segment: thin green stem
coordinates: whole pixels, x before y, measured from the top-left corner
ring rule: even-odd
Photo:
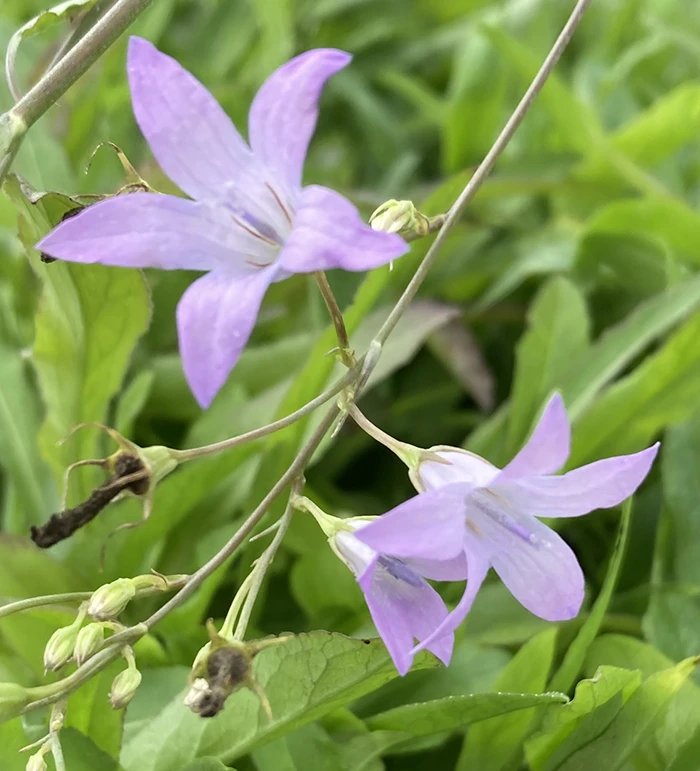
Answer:
[[[0,618],[29,609],[56,604],[78,602],[82,602],[90,599],[92,592],[72,592],[59,594],[35,597],[13,602],[0,606]]]
[[[172,457],[180,463],[227,450],[253,440],[263,437],[287,427],[308,415],[319,407],[326,403],[354,381],[358,375],[356,371],[350,370],[332,386],[317,397],[289,415],[263,427],[253,430],[232,438],[201,447],[183,450],[171,450]]]
[[[236,593],[230,605],[229,609],[219,632],[220,636],[226,639],[232,639],[233,633],[233,628],[236,622],[251,585],[253,578],[253,573],[250,573],[243,582]]]
[[[20,99],[11,111],[23,121],[27,127],[31,127],[99,58],[123,33],[132,23],[150,4],[153,0],[120,0],[114,4],[56,65]]]
[[[579,0],[572,13],[537,74],[500,134],[450,210],[437,236],[410,282],[375,337],[374,342],[382,346],[413,299],[437,257],[451,231],[492,170],[496,162],[505,149],[543,87],[568,44],[591,0]]]
[[[340,412],[337,406],[333,405],[328,410],[319,425],[304,445],[295,459],[275,485],[222,549],[195,573],[181,590],[143,623],[150,629],[193,594],[202,582],[212,574],[232,555],[267,512],[270,506],[290,483],[301,474]]]
[[[257,561],[251,573],[251,583],[233,636],[235,641],[243,641],[252,612],[266,574],[289,527],[294,510],[294,500],[299,494],[303,486],[303,478],[297,478],[293,483],[286,509],[274,538]]]
[[[394,438],[385,432],[369,420],[359,409],[355,404],[348,405],[348,412],[357,425],[369,435],[392,451],[405,462],[410,466],[410,461],[420,452],[418,448]]]
[[[333,292],[328,281],[326,274],[322,271],[315,271],[314,277],[321,293],[328,310],[336,332],[336,336],[338,340],[340,356],[344,364],[350,368],[354,366],[355,362],[350,346],[349,339],[343,316]]]

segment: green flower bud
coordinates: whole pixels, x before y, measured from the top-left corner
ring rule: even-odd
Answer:
[[[370,226],[375,230],[390,233],[397,233],[405,238],[412,239],[424,236],[430,232],[431,226],[430,220],[418,210],[411,201],[397,201],[392,199],[386,202],[376,209],[369,219]]]
[[[31,690],[14,683],[0,683],[0,723],[3,723],[19,715],[23,709],[35,698],[35,692],[37,689]]]
[[[105,631],[103,623],[91,623],[80,630],[77,636],[73,656],[79,667],[102,648],[105,638]]]
[[[73,623],[72,625],[56,630],[49,640],[44,650],[44,666],[47,671],[56,671],[66,664],[73,657],[73,652],[79,632],[79,626]]]
[[[117,675],[112,684],[110,695],[110,701],[113,709],[121,709],[127,706],[134,696],[142,680],[142,676],[138,669],[134,666],[129,666],[128,668]]]
[[[116,618],[136,595],[136,587],[133,579],[120,578],[108,584],[104,585],[95,591],[89,601],[87,612],[93,618],[99,621]]]

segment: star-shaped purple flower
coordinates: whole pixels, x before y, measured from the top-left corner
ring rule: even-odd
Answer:
[[[576,617],[584,596],[584,576],[575,555],[559,535],[536,518],[578,517],[597,509],[615,506],[634,493],[649,471],[658,450],[658,444],[636,454],[603,459],[556,477],[554,473],[566,463],[570,449],[570,429],[563,401],[558,394],[550,400],[528,443],[504,469],[499,469],[478,456],[457,448],[433,447],[410,476],[420,494],[383,515],[357,533],[356,538],[378,552],[404,560],[442,560],[450,563],[461,556],[466,557],[466,587],[463,597],[453,611],[413,652],[429,646],[457,627],[466,616],[490,567],[494,569],[516,599],[534,614],[552,622]]]
[[[461,555],[451,561],[437,561],[421,559],[400,559],[378,553],[360,541],[353,532],[343,529],[334,534],[330,541],[332,548],[356,576],[364,595],[373,621],[399,673],[404,676],[411,667],[415,640],[424,641],[447,619],[448,611],[443,600],[425,579],[452,580],[465,579],[466,566]],[[424,645],[446,665],[451,661],[455,634],[448,632]],[[360,529],[368,526],[366,522],[345,520],[343,524]]]
[[[132,37],[129,44],[128,73],[135,117],[162,170],[193,200],[149,193],[124,194],[96,204],[58,226],[36,246],[45,254],[68,261],[127,267],[200,270],[209,272],[189,286],[176,311],[183,367],[195,397],[204,408],[209,405],[235,365],[253,329],[263,297],[270,284],[293,274],[336,268],[362,272],[388,263],[408,250],[406,243],[397,235],[378,232],[363,223],[354,205],[334,191],[317,185],[301,187],[303,164],[318,115],[318,100],[326,80],[349,63],[351,55],[335,49],[315,49],[290,60],[269,77],[255,97],[249,113],[249,146],[209,91],[175,61],[143,39]]]

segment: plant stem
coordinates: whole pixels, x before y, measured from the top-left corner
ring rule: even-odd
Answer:
[[[358,426],[377,441],[384,445],[410,466],[410,460],[421,452],[418,448],[394,438],[385,432],[369,420],[359,409],[354,403],[348,406],[348,412]]]
[[[332,386],[320,395],[289,415],[263,427],[247,432],[241,435],[206,446],[184,450],[170,450],[172,457],[180,463],[200,457],[217,453],[265,436],[280,430],[296,422],[327,402],[349,385],[357,378],[357,371],[352,370],[347,373]]]
[[[66,766],[58,733],[53,731],[50,735],[50,745],[55,767],[55,771],[66,771]]]
[[[331,288],[326,275],[324,271],[315,271],[314,276],[330,315],[336,334],[338,340],[341,359],[346,366],[350,368],[355,364],[354,356],[350,349],[349,338],[342,314]]]
[[[21,600],[0,606],[0,618],[25,610],[44,606],[64,603],[81,602],[89,600],[93,593],[91,592],[73,592],[71,593],[66,593],[42,596]]]
[[[131,24],[150,4],[153,0],[120,0],[105,13],[75,46],[20,99],[11,111],[23,121],[27,127],[31,127],[89,68],[122,34]]]
[[[496,162],[508,144],[546,82],[554,67],[562,55],[591,0],[579,0],[563,29],[534,79],[491,148],[449,211],[446,219],[437,236],[411,280],[374,339],[379,345],[383,345],[416,294],[451,231],[493,168]]]
[[[253,573],[250,573],[243,582],[236,593],[230,605],[229,609],[219,632],[220,636],[226,639],[232,639],[233,633],[233,627],[236,622],[251,585],[253,578]]]
[[[292,481],[301,474],[340,412],[339,406],[333,405],[326,413],[321,422],[302,448],[295,459],[275,485],[222,549],[195,573],[180,591],[143,623],[150,629],[195,592],[201,583],[205,580],[232,555],[266,513],[273,502]]]
[[[233,636],[235,641],[243,641],[252,612],[266,574],[287,531],[294,511],[294,501],[301,491],[303,484],[303,478],[298,477],[293,483],[286,509],[274,538],[257,561],[251,573],[251,583]]]

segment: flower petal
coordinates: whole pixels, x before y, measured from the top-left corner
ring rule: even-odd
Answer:
[[[509,590],[522,605],[536,615],[550,621],[567,620],[577,615],[584,597],[584,577],[576,557],[568,545],[551,529],[533,517],[486,491],[478,491],[471,497],[472,505],[469,510],[466,543],[467,560],[469,564],[475,559],[488,560]]]
[[[129,42],[127,67],[134,113],[140,128],[163,171],[189,196],[198,200],[224,202],[238,215],[253,223],[263,223],[273,230],[280,240],[288,230],[289,204],[275,189],[275,181],[270,171],[253,154],[215,98],[196,78],[172,58],[162,53],[150,43],[138,37],[132,37]]]
[[[386,513],[355,533],[358,539],[380,553],[398,557],[445,561],[455,558],[462,552],[465,528],[466,500],[472,489],[472,485],[463,483],[450,485],[415,496]]]
[[[180,350],[185,374],[195,397],[203,408],[208,407],[216,394],[227,379],[247,342],[255,323],[264,294],[276,275],[276,266],[245,275],[217,272],[210,273],[198,279],[186,290],[177,308],[177,321]]]
[[[226,184],[250,173],[259,164],[229,118],[209,91],[190,73],[172,58],[162,53],[148,41],[132,36],[129,41],[127,69],[135,117],[159,164],[166,173],[182,190],[195,199],[219,199]]]
[[[419,576],[404,567],[403,571],[393,574],[381,562],[382,557],[377,557],[358,580],[363,591],[374,623],[401,675],[407,674],[413,660],[412,649],[415,639],[420,641],[429,635],[447,617],[447,608],[437,592]],[[432,641],[428,647],[445,665],[450,663],[454,641],[453,635],[448,634]]]
[[[556,472],[565,464],[570,452],[570,428],[565,406],[561,394],[555,393],[547,404],[539,421],[527,443],[504,469],[500,478],[505,479],[515,479],[528,476],[550,474]]]
[[[297,56],[279,68],[267,79],[258,92],[251,106],[249,117],[249,139],[254,153],[285,181],[290,191],[296,190],[301,184],[303,166],[309,143],[314,132],[318,115],[318,101],[327,79],[346,66],[351,60],[351,54],[335,49],[316,49]]]
[[[356,208],[344,197],[329,189],[315,185],[304,188],[299,198],[293,230],[280,256],[280,263],[288,272],[303,273],[336,268],[352,271],[364,271],[386,264],[408,251],[408,245],[397,235],[374,231],[362,221]]]
[[[463,621],[469,612],[476,596],[483,583],[489,568],[489,563],[475,554],[467,559],[468,566],[467,581],[463,595],[459,603],[446,617],[442,622],[433,629],[432,633],[411,651],[412,655],[429,647],[437,640],[442,639],[445,634],[452,634]]]
[[[636,454],[604,459],[573,470],[561,476],[546,476],[525,478],[501,483],[500,478],[491,488],[521,510],[542,517],[572,517],[584,515],[596,509],[612,507],[620,503],[635,492],[647,475],[658,451],[659,443]]]
[[[431,453],[425,459],[420,461],[419,466],[409,473],[412,482],[419,492],[458,482],[468,482],[475,486],[484,486],[490,483],[499,473],[499,469],[478,455],[459,448],[444,446],[438,446],[427,449],[426,453]],[[443,460],[432,459],[431,455]]]
[[[251,271],[245,260],[265,262],[274,259],[267,246],[245,231],[237,227],[221,208],[172,196],[149,193],[128,193],[92,205],[60,224],[37,245],[37,249],[57,259],[83,263],[97,263],[114,266],[144,268],[210,270],[217,269]]]

